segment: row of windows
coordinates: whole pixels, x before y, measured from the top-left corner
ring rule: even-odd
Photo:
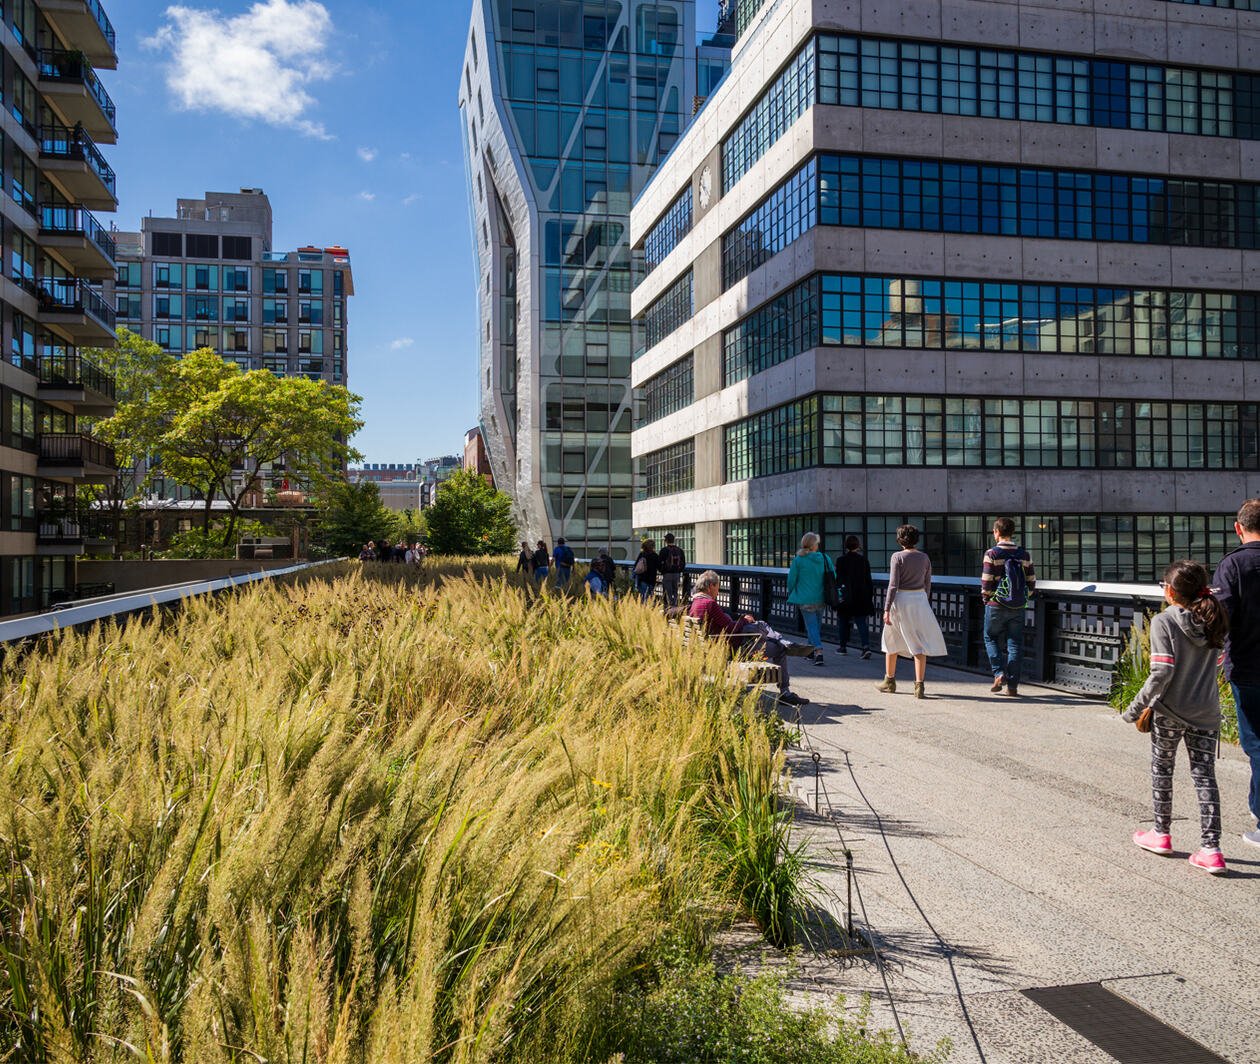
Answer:
[[[637,355],[649,350],[691,318],[694,312],[693,271],[689,269],[654,301],[645,311],[642,320],[642,345]]]
[[[691,229],[693,219],[692,192],[689,185],[670,206],[662,217],[646,236],[643,244],[645,268],[648,273],[661,263]]]
[[[578,383],[551,383],[546,386],[544,404],[544,425],[547,432],[586,433],[602,436],[607,432],[626,433],[631,432],[631,410],[626,386],[611,384],[607,385]]]
[[[689,564],[697,561],[695,529],[695,525],[671,525],[636,529],[634,538],[637,542],[648,538],[654,542],[655,549],[659,552],[665,544],[665,536],[672,533],[675,538],[675,546],[682,550],[686,559]]]
[[[689,439],[643,456],[639,461],[642,489],[641,498],[651,498],[691,490],[694,485],[694,440]]]
[[[810,396],[727,426],[725,433],[725,479],[729,482],[820,466],[971,467],[1260,470],[1260,405],[1253,403],[1175,403],[1138,400],[1098,401],[828,394]]]
[[[155,261],[150,264],[152,288],[159,289],[247,293],[251,291],[252,268],[189,264]],[[261,291],[266,294],[283,294],[294,290],[300,294],[323,295],[325,291],[325,271],[318,269],[301,269],[294,271],[282,268],[262,267]],[[142,262],[124,262],[117,265],[116,284],[119,289],[139,289],[143,287]],[[332,271],[332,295],[339,298],[345,295],[344,271]]]
[[[643,399],[638,426],[642,427],[684,408],[694,402],[694,356],[689,354],[643,384]]]
[[[816,224],[945,232],[1213,247],[1260,247],[1260,184],[1150,178],[1131,175],[829,154],[811,159],[723,237],[723,282],[728,288]]]
[[[755,311],[724,333],[724,385],[735,383],[819,345],[951,350],[986,350],[1166,357],[1260,359],[1260,293],[1153,289],[1123,289],[825,273],[807,279]]]
[[[807,42],[722,144],[723,189],[727,192],[814,103],[872,108],[1242,138],[1260,137],[1260,80],[1252,75],[1031,52],[955,46],[821,33]]]
[[[150,246],[152,255],[161,257],[219,259],[247,261],[252,260],[252,241],[250,237],[208,234],[155,232],[150,232]]]
[[[817,531],[822,538],[822,549],[833,555],[841,553],[846,536],[855,534],[862,540],[865,553],[876,572],[887,572],[891,555],[897,551],[896,529],[907,522],[921,529],[920,547],[929,555],[936,575],[978,576],[983,553],[992,545],[991,528],[997,516],[1015,516],[1017,540],[1030,551],[1040,579],[1091,582],[1153,582],[1162,578],[1167,563],[1178,558],[1196,558],[1212,569],[1237,542],[1233,532],[1234,515],[1101,515],[1027,514],[1023,515],[815,514],[728,522],[725,527],[726,562],[731,565],[788,566],[805,531]]]
[[[764,4],[765,0],[733,0],[736,37],[741,36],[749,27],[758,12]]]
[[[225,355],[253,352],[255,345],[251,341],[252,329],[201,325],[169,325],[155,324],[152,330],[152,339],[167,351],[178,353],[209,347]],[[291,352],[321,356],[326,352],[325,332],[321,330],[296,329],[296,343],[292,342],[289,329],[263,328],[261,332],[261,349],[264,354],[287,354]],[[332,333],[331,353],[338,356],[344,353],[343,333]]]
[[[238,323],[250,323],[251,302],[247,299],[172,294],[152,296],[152,315],[155,320],[179,320]],[[262,324],[287,324],[290,320],[290,308],[288,299],[266,299],[262,299]],[[317,326],[325,324],[324,306],[322,301],[298,300],[296,313],[293,319],[297,323]],[[134,319],[142,316],[142,296],[125,294],[118,297],[118,317]],[[342,307],[338,302],[334,308],[331,324],[339,327],[342,323]]]

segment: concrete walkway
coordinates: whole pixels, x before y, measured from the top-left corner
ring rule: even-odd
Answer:
[[[990,694],[984,678],[929,667],[927,700],[915,701],[903,661],[901,692],[888,696],[875,691],[883,664],[828,650],[825,668],[793,658],[794,688],[814,701],[801,709],[806,741],[792,759],[798,797],[812,808],[815,788],[811,750],[819,752],[824,795],[819,816],[802,806],[797,827],[809,837],[819,879],[833,892],[832,912],[844,912],[843,846],[853,850],[862,903],[883,961],[808,955],[793,986],[805,994],[870,994],[878,1024],[892,1028],[898,1017],[915,1048],[927,1050],[942,1036],[953,1042],[952,1061],[1068,1064],[1114,1060],[1018,992],[1026,988],[1097,981],[1232,1062],[1260,1062],[1260,851],[1239,838],[1252,824],[1246,809],[1247,762],[1236,747],[1225,747],[1219,768],[1229,877],[1213,878],[1189,866],[1185,856],[1198,845],[1197,805],[1182,753],[1175,782],[1174,858],[1140,852],[1129,840],[1135,827],[1150,824],[1149,741],[1105,705],[1024,684],[1020,700]]]

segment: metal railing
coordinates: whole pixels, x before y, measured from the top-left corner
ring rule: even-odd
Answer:
[[[116,382],[113,376],[82,355],[75,354],[39,354],[36,359],[36,371],[40,383],[61,388],[88,388],[111,399],[116,397]]]
[[[1104,697],[1111,691],[1113,671],[1123,655],[1134,620],[1158,609],[1162,599],[1159,587],[1133,584],[1085,584],[1040,580],[1031,606],[1026,612],[1023,672],[1025,680],[1088,696]],[[798,633],[804,630],[799,610],[787,601],[787,569],[692,565],[683,576],[683,588],[689,596],[696,575],[711,568],[721,577],[719,601],[733,615],[751,613],[780,631]],[[944,636],[948,652],[944,665],[985,674],[989,671],[983,640],[984,605],[980,597],[978,577],[933,577],[931,603]],[[875,614],[869,620],[872,647],[878,655],[883,603],[888,574],[875,574]],[[829,607],[822,612],[824,642],[834,644],[838,637],[838,618]],[[633,561],[620,561],[617,567],[627,572],[633,584]]]
[[[113,448],[91,437],[80,434],[60,433],[44,433],[39,438],[39,459],[44,462],[62,464],[85,464],[89,463],[110,468],[116,468],[115,452]]]
[[[47,124],[42,128],[40,138],[40,151],[43,156],[84,161],[91,167],[112,196],[116,196],[116,175],[90,137],[81,126],[72,128],[54,124]]]
[[[116,107],[91,65],[81,52],[46,48],[38,50],[37,63],[41,80],[80,83],[84,85],[97,103],[111,126],[116,130]]]
[[[82,235],[92,241],[112,263],[117,259],[117,247],[115,241],[91,212],[81,207],[46,205],[40,208],[40,226],[43,231],[55,234],[68,235]]]
[[[44,277],[38,281],[36,294],[41,311],[57,313],[87,313],[95,317],[111,331],[116,327],[116,313],[99,292],[86,282],[75,278]]]

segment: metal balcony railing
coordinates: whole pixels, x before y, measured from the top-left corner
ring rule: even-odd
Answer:
[[[112,468],[116,467],[115,453],[113,448],[91,437],[80,434],[66,433],[47,433],[39,436],[39,459],[44,462],[68,464],[91,464]]]
[[[43,206],[40,210],[40,222],[42,230],[59,235],[83,235],[93,242],[112,263],[117,259],[117,247],[115,241],[91,212],[82,207],[60,206]]]
[[[60,49],[38,49],[37,60],[40,78],[53,81],[82,83],[100,107],[111,127],[116,128],[116,106],[93,69],[82,53]]]
[[[1132,626],[1144,624],[1145,613],[1157,611],[1163,599],[1159,588],[1133,584],[1081,584],[1038,580],[1032,606],[1026,612],[1023,676],[1030,683],[1038,683],[1094,697],[1105,697],[1111,689],[1112,675],[1123,654]],[[692,565],[684,575],[681,601],[685,602],[699,573],[712,568],[720,577],[719,602],[734,616],[750,612],[779,631],[796,633],[804,631],[798,609],[787,601],[787,570],[774,568]],[[983,642],[984,607],[977,578],[933,576],[931,603],[944,635],[948,653],[944,664],[971,671],[989,673]],[[869,619],[872,645],[879,654],[883,598],[888,574],[875,574],[875,613]],[[821,615],[824,642],[834,643],[839,636],[836,613],[828,608]],[[633,560],[617,563],[633,584]]]
[[[38,355],[36,361],[37,374],[40,383],[65,388],[88,388],[111,399],[116,397],[116,382],[113,376],[82,355],[75,353],[69,354]]]
[[[55,124],[43,126],[40,137],[40,153],[44,156],[85,161],[97,175],[112,196],[116,197],[116,175],[90,137],[82,127],[71,128]]]
[[[80,279],[47,277],[38,281],[36,294],[41,311],[56,313],[89,313],[112,331],[116,324],[116,312],[94,288]]]

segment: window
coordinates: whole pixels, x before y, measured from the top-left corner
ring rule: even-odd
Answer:
[[[642,336],[643,346],[640,354],[650,349],[692,317],[694,304],[693,274],[690,268],[645,310],[642,320]]]
[[[121,288],[140,288],[142,284],[141,275],[141,264],[136,262],[118,263],[116,273],[116,287]]]
[[[183,316],[183,295],[154,295],[154,319],[165,320],[181,320]]]
[[[298,320],[300,324],[323,325],[323,306],[322,301],[306,299],[301,299],[299,303],[299,313]]]
[[[183,289],[183,268],[181,264],[175,263],[153,263],[153,282],[154,288],[171,289]]]
[[[223,291],[228,292],[250,292],[250,272],[249,268],[223,267],[222,272]]]
[[[219,258],[219,239],[218,235],[188,233],[186,237],[186,258],[198,258],[215,259]]]
[[[170,233],[153,231],[149,233],[150,239],[150,254],[154,256],[169,257],[183,257],[183,235],[179,233]]]
[[[263,267],[263,293],[285,293],[289,291],[289,279],[287,270],[268,267]]]
[[[248,261],[252,259],[252,241],[250,237],[224,235],[222,239],[222,258],[227,260]]]
[[[321,330],[313,330],[299,329],[298,334],[298,354],[322,355],[324,347],[323,343],[324,335]]]
[[[298,289],[299,293],[322,294],[323,290],[323,270],[298,270]]]
[[[244,299],[225,298],[223,304],[224,321],[229,322],[244,323],[249,321],[250,300]]]
[[[694,400],[694,384],[693,355],[688,355],[644,383],[641,416],[637,424],[641,427],[652,423],[691,404]]]
[[[188,296],[188,318],[196,321],[215,322],[219,320],[220,305],[218,297],[206,296]]]
[[[219,286],[219,270],[217,266],[199,265],[189,265],[187,269],[188,287],[200,291],[217,291]]]
[[[288,331],[284,329],[271,329],[266,328],[262,329],[263,337],[263,353],[287,354],[289,348]]]
[[[647,273],[656,268],[690,230],[692,225],[692,190],[689,185],[670,206],[662,217],[648,233],[644,241],[644,265]]]
[[[125,294],[117,295],[117,316],[121,319],[140,319],[142,315],[142,297],[139,293]]]
[[[691,490],[694,485],[694,440],[688,440],[643,456],[640,460],[643,482],[643,498],[651,498]]]
[[[288,319],[288,299],[280,299],[264,298],[262,302],[262,321],[264,325],[286,323]]]

